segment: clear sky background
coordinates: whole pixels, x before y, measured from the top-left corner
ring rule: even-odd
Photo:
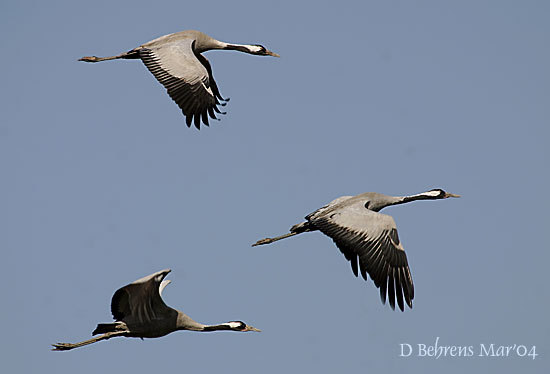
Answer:
[[[550,256],[547,234],[549,228],[550,4],[542,1],[331,1],[301,2],[292,1],[3,1],[0,6],[1,64],[0,181],[2,366],[9,373],[187,372],[191,373],[374,372],[445,373],[484,372],[544,372],[550,365],[548,267]],[[418,202],[384,210],[395,218],[409,260],[416,291],[413,309],[399,312],[382,305],[374,284],[354,278],[349,265],[330,239],[319,233],[308,233],[267,246],[249,247],[256,239],[284,233],[307,214],[339,196],[374,191],[392,195],[412,194],[438,187],[464,196],[460,199]],[[76,61],[83,55],[116,55],[162,35],[193,28],[227,42],[262,44],[281,55],[280,59],[222,51],[207,52],[222,94],[231,97],[226,117],[201,131],[187,128],[181,112],[140,61],[111,61],[93,65]],[[167,266],[173,270],[164,300],[204,324],[240,320],[262,329],[263,333],[210,333],[178,332],[159,339],[116,339],[68,352],[50,352],[50,343],[86,340],[98,322],[111,322],[110,300],[115,289]],[[417,358],[417,344],[433,345],[438,336],[440,345],[473,346],[475,357]],[[480,344],[536,346],[536,360],[511,353],[509,358],[477,357]],[[410,343],[416,351],[409,358],[399,357],[401,343]]]

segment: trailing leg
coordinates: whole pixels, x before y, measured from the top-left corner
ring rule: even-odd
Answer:
[[[273,242],[293,236],[305,232],[311,231],[315,230],[313,229],[309,226],[309,222],[302,222],[291,227],[289,233],[279,236],[271,238],[265,238],[260,240],[253,244],[252,245],[252,246],[256,246],[260,245],[269,244]]]
[[[79,59],[78,61],[91,62],[99,62],[108,60],[121,59],[136,59],[140,58],[139,51],[139,49],[135,49],[128,52],[123,53],[119,55],[113,56],[104,57],[90,56],[86,56]]]
[[[87,345],[103,340],[110,339],[112,337],[123,336],[127,335],[129,331],[117,331],[115,332],[109,332],[91,339],[87,340],[77,343],[62,343],[52,344],[53,348],[54,346],[53,351],[60,351],[69,350]]]

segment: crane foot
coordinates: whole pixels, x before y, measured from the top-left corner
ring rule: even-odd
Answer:
[[[52,348],[53,351],[59,351],[68,350],[72,349],[76,347],[74,344],[68,343],[57,343],[51,345],[55,348]]]
[[[260,245],[269,244],[273,242],[274,240],[271,238],[265,238],[263,239],[262,239],[253,244],[252,245],[252,246],[256,246]]]
[[[77,61],[92,62],[96,62],[101,61],[98,57],[94,56],[86,56],[81,58]]]

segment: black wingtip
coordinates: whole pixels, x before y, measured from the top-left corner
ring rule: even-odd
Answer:
[[[212,107],[208,107],[207,109],[208,115],[209,115],[211,119],[217,120],[217,116],[216,118],[214,111]]]
[[[382,304],[385,305],[386,303],[386,292],[385,288],[381,287],[380,290],[380,296]]]
[[[358,277],[358,260],[357,255],[354,254],[349,260],[351,263],[352,270],[355,276]]]
[[[195,113],[194,116],[194,124],[196,128],[200,130],[200,128],[201,118],[200,113]]]
[[[395,278],[396,296],[398,305],[400,310],[404,312],[404,308],[403,295],[404,291],[402,286],[402,282],[400,269],[396,269],[398,270],[395,273]]]
[[[388,300],[392,310],[395,310],[395,286],[394,281],[393,268],[392,270],[388,275]]]
[[[208,113],[209,112],[205,109],[202,114],[202,120],[204,124],[208,127],[209,127]]]

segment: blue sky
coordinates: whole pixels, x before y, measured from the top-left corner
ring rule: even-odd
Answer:
[[[330,373],[381,370],[388,372],[541,372],[548,367],[549,306],[546,276],[550,254],[545,235],[549,225],[549,141],[550,95],[549,4],[540,1],[378,2],[211,1],[207,2],[80,1],[4,2],[0,6],[3,43],[0,138],[2,283],[3,365],[9,372],[66,372],[95,373],[100,370],[132,372],[166,371],[263,373],[298,372]],[[396,220],[415,284],[414,308],[401,314],[381,304],[374,284],[354,278],[349,265],[329,238],[319,233],[309,233],[268,246],[249,247],[257,239],[283,233],[309,213],[337,197],[373,191],[394,195],[412,194],[438,187],[464,196],[460,199],[421,202],[385,209]],[[222,94],[231,97],[226,116],[201,131],[187,128],[180,111],[140,61],[112,61],[94,65],[76,62],[83,55],[117,55],[163,34],[195,28],[223,41],[264,45],[283,56],[279,59],[221,51],[207,52]],[[98,322],[110,322],[109,300],[117,287],[169,266],[173,283],[163,292],[166,303],[207,324],[240,319],[263,330],[260,334],[178,332],[156,340],[116,339],[68,352],[50,352],[50,343],[86,340]],[[475,357],[399,357],[401,343],[434,345],[437,336],[439,345],[474,346]],[[481,344],[536,346],[537,357],[478,358]]]

